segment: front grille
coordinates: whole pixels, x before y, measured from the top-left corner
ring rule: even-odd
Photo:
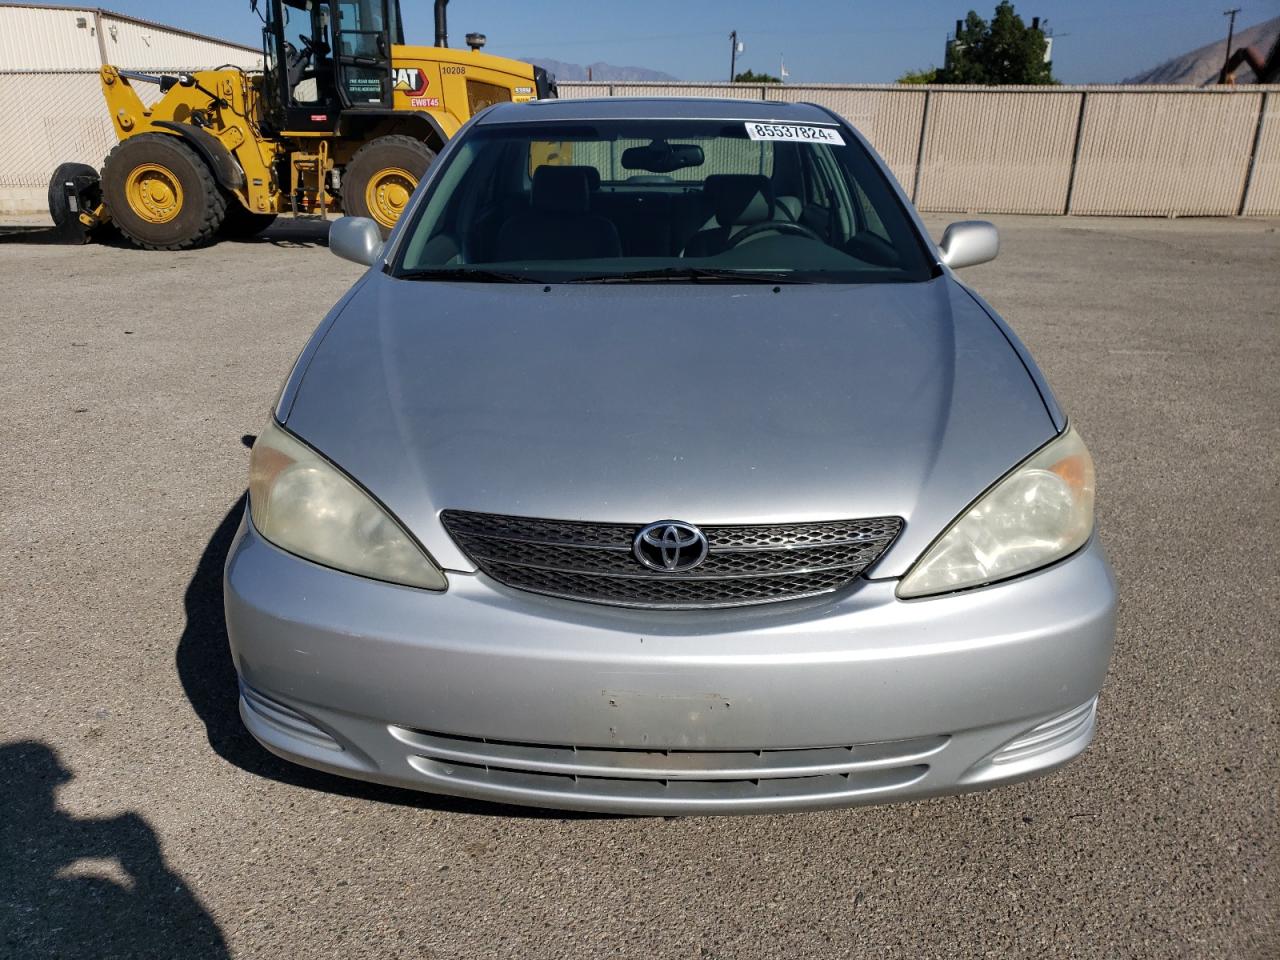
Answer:
[[[409,749],[408,763],[427,779],[440,783],[458,783],[549,803],[598,802],[698,803],[707,802],[726,804],[812,799],[832,803],[864,795],[903,788],[919,781],[930,770],[930,762],[946,747],[951,737],[944,734],[911,739],[814,748],[737,750],[653,749],[556,745],[455,736],[393,725],[388,730]]]
[[[776,525],[710,526],[701,528],[709,544],[705,562],[688,571],[670,572],[649,569],[637,560],[631,548],[642,525],[551,520],[448,510],[441,515],[447,531],[482,572],[507,586],[551,596],[624,606],[676,609],[725,607],[797,599],[832,592],[850,582],[881,555],[902,528],[899,517]]]

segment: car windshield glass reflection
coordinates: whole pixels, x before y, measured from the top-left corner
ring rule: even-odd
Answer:
[[[393,273],[406,279],[518,282],[824,282],[849,283],[919,282],[935,274],[924,244],[887,177],[851,133],[833,126],[697,120],[617,121],[565,124],[518,124],[482,126],[472,131],[448,158],[406,232]]]

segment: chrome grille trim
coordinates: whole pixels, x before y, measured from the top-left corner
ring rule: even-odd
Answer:
[[[902,520],[893,517],[773,525],[709,526],[701,528],[708,541],[707,559],[693,570],[672,573],[650,570],[635,559],[631,546],[642,524],[591,523],[446,510],[441,515],[442,523],[464,553],[485,574],[510,587],[556,597],[622,606],[662,609],[716,608],[808,598],[835,591],[854,579],[881,555],[901,530]]]
[[[703,804],[709,812],[732,812],[735,806],[750,811],[773,805],[794,810],[797,804],[812,807],[839,806],[863,797],[900,791],[920,782],[930,772],[927,763],[853,773],[781,779],[719,780],[635,780],[612,777],[575,777],[443,763],[412,755],[407,762],[432,787],[446,793],[465,787],[466,795],[495,800],[560,807],[591,809],[602,805],[624,811],[633,806],[638,813],[691,813]]]
[[[394,726],[389,731],[421,758],[448,763],[561,776],[650,780],[750,780],[826,776],[918,764],[942,750],[951,738],[945,735],[821,748],[704,751],[682,749],[608,748],[546,745],[520,742],[459,737]]]
[[[521,560],[510,559],[502,545],[512,542],[495,538],[473,536],[467,538],[469,555],[476,560],[590,575],[608,574],[612,576],[653,578],[653,572],[635,562],[630,547],[608,547],[537,543],[519,540]],[[845,544],[860,548],[864,545],[856,541],[810,547],[764,548],[759,550],[725,549],[709,553],[705,562],[693,572],[681,575],[685,579],[704,579],[782,573],[807,573],[849,566],[849,550],[843,548]],[[582,550],[592,551],[591,556],[583,557]]]
[[[391,725],[388,731],[408,749],[407,764],[428,782],[446,793],[464,786],[468,795],[483,795],[489,799],[572,806],[603,803],[624,809],[631,804],[650,812],[667,806],[687,812],[689,803],[725,812],[739,804],[754,808],[761,804],[829,806],[862,796],[898,790],[919,782],[931,769],[930,761],[946,749],[950,735],[817,748],[738,750],[649,749],[566,746],[453,736]]]

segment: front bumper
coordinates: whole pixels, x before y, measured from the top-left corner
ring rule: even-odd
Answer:
[[[895,581],[863,581],[841,595],[769,606],[679,613],[629,610],[544,598],[504,588],[478,575],[449,573],[450,589],[442,595],[384,584],[326,569],[281,551],[261,538],[245,519],[228,558],[224,583],[228,631],[242,685],[241,716],[260,743],[287,759],[334,773],[428,791],[509,803],[636,814],[724,813],[813,809],[958,792],[1042,774],[1070,760],[1087,745],[1113,643],[1115,594],[1110,570],[1096,542],[1050,569],[997,586],[908,603],[894,598]]]

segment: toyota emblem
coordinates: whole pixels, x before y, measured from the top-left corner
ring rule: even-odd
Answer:
[[[650,569],[667,573],[687,571],[700,565],[706,558],[708,551],[708,543],[704,534],[695,525],[673,520],[665,520],[649,524],[641,529],[634,539],[633,552],[639,562]]]

